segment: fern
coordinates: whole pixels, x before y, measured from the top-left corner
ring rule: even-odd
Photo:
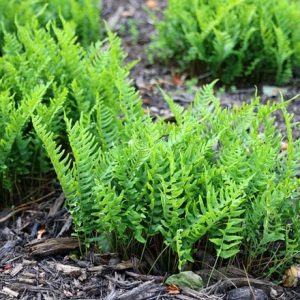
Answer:
[[[8,91],[2,92],[1,97],[1,125],[2,133],[0,141],[0,164],[1,168],[0,170],[1,180],[4,184],[6,188],[10,187],[9,179],[10,165],[8,161],[9,156],[11,153],[13,145],[16,142],[21,138],[25,124],[29,121],[32,113],[41,101],[42,97],[46,90],[46,86],[38,86],[22,101],[18,108],[16,108],[13,102],[13,98]]]
[[[138,115],[119,124],[113,110],[103,109],[101,99],[90,112],[74,125],[66,118],[73,163],[65,169],[66,162],[59,163],[63,155],[51,143],[45,130],[41,131],[35,117],[35,127],[46,146],[59,178],[63,177],[62,186],[66,191],[70,211],[75,221],[77,233],[85,238],[87,245],[97,240],[103,249],[115,250],[122,243],[128,249],[136,248],[133,244],[151,246],[153,241],[161,238],[166,246],[177,255],[179,270],[189,261],[193,261],[194,245],[206,241],[214,248],[216,256],[225,259],[239,255],[245,258],[249,270],[255,263],[254,258],[269,256],[275,242],[288,249],[289,253],[277,252],[269,262],[271,273],[277,271],[276,260],[284,257],[291,261],[300,253],[296,245],[299,240],[298,228],[299,222],[297,216],[299,212],[297,187],[300,181],[293,175],[300,169],[296,158],[300,148],[293,144],[291,133],[291,118],[286,110],[286,103],[261,105],[256,97],[253,102],[231,110],[222,109],[213,93],[213,83],[200,91],[191,107],[185,111],[166,98],[177,120],[177,124],[166,124],[162,121],[152,122],[150,116]],[[272,113],[281,109],[286,120],[290,151],[281,152],[280,145],[282,137],[275,125]],[[107,129],[114,125],[112,133],[115,142],[106,137]],[[68,186],[65,178],[72,175]],[[75,188],[73,193],[68,191],[71,186]],[[265,271],[262,265],[260,272]],[[107,121],[103,123],[103,115]]]
[[[62,29],[64,21],[65,20],[70,22],[80,41],[85,46],[89,46],[91,42],[94,42],[101,38],[100,29],[100,12],[99,10],[100,6],[98,0],[71,0],[67,1],[53,0],[49,1],[41,0],[12,0],[10,1],[0,0],[0,22],[2,25],[0,32],[0,38],[1,50],[3,44],[2,39],[3,29],[7,32],[12,33],[16,31],[16,23],[23,26],[26,25],[33,27],[39,26],[44,27],[47,23],[52,22]]]
[[[156,24],[157,34],[149,50],[164,60],[172,59],[178,62],[180,67],[187,69],[196,62],[200,62],[203,67],[215,77],[220,78],[223,83],[227,84],[237,80],[245,81],[249,79],[256,82],[261,80],[270,81],[275,80],[277,84],[283,84],[289,81],[295,68],[299,67],[299,46],[300,40],[299,31],[295,29],[300,16],[298,1],[279,0],[273,1],[249,0],[242,1],[238,0],[219,0],[215,1],[197,0],[190,1],[170,0],[167,7],[164,20]]]
[[[38,135],[41,139],[45,147],[67,199],[69,209],[73,216],[73,221],[75,226],[75,230],[87,236],[92,233],[89,229],[90,225],[90,216],[89,218],[91,207],[87,199],[91,199],[91,192],[94,185],[94,181],[92,172],[94,163],[95,153],[95,146],[93,143],[93,137],[89,134],[87,130],[82,130],[77,122],[73,127],[69,121],[67,123],[68,132],[71,146],[73,150],[74,160],[73,162],[69,155],[65,155],[65,151],[61,147],[56,145],[54,138],[54,134],[50,131],[46,131],[46,126],[38,116],[33,116],[33,121],[34,127]],[[78,139],[79,135],[81,141],[79,144]]]
[[[3,146],[6,142],[7,154],[3,155],[3,159],[0,163],[1,168],[5,169],[10,176],[5,177],[7,187],[12,185],[7,183],[13,177],[31,172],[37,176],[50,170],[49,161],[40,141],[33,130],[30,121],[30,114],[36,110],[47,130],[53,132],[55,139],[63,143],[66,139],[66,125],[63,121],[63,113],[74,122],[79,121],[81,114],[84,119],[93,111],[90,118],[97,119],[93,128],[93,132],[102,133],[96,139],[102,143],[102,147],[108,148],[122,140],[118,134],[123,122],[138,118],[143,114],[139,98],[128,80],[129,66],[124,65],[124,56],[119,39],[113,34],[108,31],[108,38],[84,48],[78,41],[71,24],[62,20],[62,28],[49,24],[44,28],[17,24],[15,33],[4,32],[3,55],[0,59],[0,75],[2,79],[0,83],[0,90],[8,93],[7,98],[3,103],[3,121],[0,120],[0,126],[17,127],[18,134],[12,134],[1,137]],[[26,98],[40,85],[45,86],[42,99],[36,103],[30,103],[30,110],[26,111],[26,121],[28,126],[24,129],[25,121],[19,116],[23,106],[27,108]],[[10,111],[6,112],[5,107],[9,103]],[[5,162],[9,156],[9,167]],[[15,107],[21,110],[13,113]],[[118,117],[122,116],[122,120]]]
[[[76,192],[76,184],[72,170],[70,170],[71,161],[68,155],[63,157],[65,152],[62,148],[57,146],[54,140],[54,133],[46,131],[46,125],[42,123],[41,117],[36,116],[32,117],[34,127],[38,135],[44,143],[46,150],[53,165],[56,171],[57,176],[64,190],[65,194],[68,199],[74,199]]]

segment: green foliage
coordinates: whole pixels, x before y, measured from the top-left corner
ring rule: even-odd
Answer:
[[[56,0],[8,0],[10,1],[0,0],[0,22],[2,26],[0,32],[0,40],[1,48],[2,50],[3,36],[3,31],[14,32],[16,31],[16,24],[23,25],[28,25],[35,26],[37,21],[42,28],[49,22],[55,23],[58,27],[62,28],[63,24],[62,19],[71,22],[76,34],[83,45],[88,46],[90,43],[98,40],[100,36],[100,14],[99,10],[100,6],[99,0],[70,0],[66,1]]]
[[[299,28],[300,10],[299,1],[294,0],[190,0],[190,1],[170,0],[163,21],[157,24],[158,35],[150,51],[164,59],[173,59],[182,67],[186,68],[197,61],[203,65],[201,71],[205,68],[215,77],[221,78],[224,83],[229,83],[235,80],[251,79],[255,81],[264,80],[275,80],[277,84],[284,84],[291,78],[293,69],[300,66],[300,32]]]
[[[30,141],[23,136],[23,128],[29,120],[33,111],[35,110],[37,106],[41,101],[42,97],[45,92],[46,88],[45,86],[38,86],[25,96],[18,107],[16,107],[11,94],[9,90],[2,91],[0,94],[0,126],[1,130],[0,141],[0,171],[1,181],[7,186],[11,185],[10,184],[9,178],[11,170],[18,171],[21,175],[29,165],[30,151],[27,147],[29,142]],[[13,146],[18,150],[16,154],[14,151]],[[13,158],[10,156],[13,152]]]
[[[12,179],[16,179],[19,175],[49,171],[49,166],[47,156],[35,134],[32,130],[30,116],[41,101],[49,106],[38,109],[50,128],[55,131],[57,136],[63,135],[64,129],[61,124],[63,107],[74,117],[79,115],[81,110],[87,110],[98,93],[97,89],[91,90],[90,86],[82,87],[90,71],[95,72],[93,64],[97,57],[109,55],[109,51],[100,50],[106,42],[100,43],[90,46],[91,41],[97,41],[100,36],[100,32],[98,0],[72,0],[68,1],[20,0],[4,1],[0,0],[0,75],[2,79],[0,83],[1,103],[0,127],[2,128],[1,140],[0,181],[0,189],[5,199],[4,189],[12,189]],[[117,64],[124,58],[111,58]],[[44,87],[43,93],[38,94],[38,86]],[[108,57],[103,59],[104,64],[110,64]],[[83,46],[85,50],[77,42],[77,38]],[[89,98],[82,98],[88,94]],[[100,83],[99,90],[103,87]],[[81,66],[83,60],[85,65]],[[78,85],[75,80],[80,81]],[[112,71],[113,67],[108,69]]]
[[[124,103],[124,98],[120,98],[120,106],[128,107],[122,113],[123,119],[121,124],[113,111],[104,109],[100,97],[90,112],[81,116],[80,120],[75,123],[65,117],[71,149],[71,157],[65,155],[61,147],[55,143],[53,133],[38,115],[33,116],[34,126],[50,157],[67,198],[70,211],[74,220],[77,234],[85,237],[87,245],[94,240],[116,248],[115,239],[129,248],[134,242],[149,245],[154,238],[162,237],[164,243],[178,256],[179,270],[188,261],[193,261],[194,244],[208,239],[215,249],[218,257],[226,259],[239,254],[249,258],[248,268],[256,263],[250,258],[271,256],[268,263],[272,268],[271,273],[276,271],[278,258],[287,264],[299,253],[299,197],[298,192],[299,180],[295,175],[299,174],[299,142],[293,143],[291,133],[291,117],[286,111],[286,103],[261,105],[258,98],[241,107],[230,110],[222,109],[213,94],[213,83],[199,92],[190,108],[185,111],[166,96],[167,101],[176,118],[176,125],[159,121],[154,124],[149,116],[142,116],[139,107],[130,108]],[[282,137],[274,122],[273,111],[282,110],[286,121],[289,144],[286,153],[281,150]],[[114,129],[106,129],[116,124]],[[274,253],[274,246],[279,250]]]
[[[67,131],[70,145],[72,158],[62,149],[62,146],[57,147],[55,141],[55,135],[38,112],[33,118],[34,127],[37,133],[43,142],[65,193],[73,220],[78,232],[86,237],[88,241],[94,229],[95,225],[91,220],[91,214],[93,210],[93,191],[95,183],[95,179],[99,177],[97,165],[98,167],[101,146],[104,152],[109,153],[110,149],[116,145],[120,145],[129,139],[131,134],[130,125],[126,126],[126,131],[123,124],[133,124],[142,117],[142,110],[139,99],[134,91],[123,78],[128,73],[122,73],[114,72],[116,93],[111,94],[112,98],[96,97],[96,101],[94,106],[90,111],[85,114],[81,114],[80,120],[73,125],[71,121],[65,116]],[[107,163],[104,156],[100,163]],[[112,44],[118,40],[112,40]],[[120,54],[118,50],[115,54]],[[115,101],[110,103],[108,100]],[[113,35],[111,38],[116,39]]]
[[[137,106],[138,98],[131,95],[131,89],[127,79],[130,66],[124,66],[124,56],[119,39],[109,32],[107,39],[84,48],[77,41],[72,25],[64,21],[62,29],[50,24],[45,28],[18,25],[16,33],[4,33],[3,55],[0,59],[0,88],[2,100],[0,126],[4,135],[0,136],[5,152],[0,161],[1,169],[2,183],[7,189],[11,186],[9,179],[16,175],[50,171],[47,156],[30,123],[30,114],[36,109],[40,117],[47,124],[47,128],[55,133],[55,138],[63,142],[66,135],[66,127],[63,121],[63,112],[74,121],[78,119],[81,113],[88,113],[97,103],[103,105],[102,114],[98,116],[100,138],[108,132],[113,132],[122,125],[122,120],[115,122],[113,121],[123,113],[125,118],[130,118],[127,114]],[[38,85],[44,86],[43,93],[38,101],[27,104],[29,98]],[[107,146],[114,142],[114,136],[107,140]],[[120,98],[123,102],[120,107]]]

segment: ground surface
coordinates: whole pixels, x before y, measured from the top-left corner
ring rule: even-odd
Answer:
[[[296,290],[284,290],[280,287],[269,282],[252,279],[249,274],[240,273],[236,270],[215,276],[213,281],[218,283],[200,293],[186,289],[175,295],[161,283],[165,278],[160,276],[148,276],[139,274],[139,262],[135,259],[123,262],[117,254],[98,255],[95,248],[88,253],[77,254],[79,245],[76,238],[71,237],[72,220],[63,205],[64,198],[59,188],[54,188],[50,185],[46,194],[41,197],[36,194],[31,194],[30,201],[11,210],[4,210],[0,212],[0,299],[109,299],[225,299],[225,292],[236,286],[247,286],[249,282],[268,293],[273,289],[277,293],[275,298],[286,299],[300,299],[300,293]],[[103,16],[111,27],[122,37],[124,48],[128,55],[128,61],[139,59],[138,63],[132,70],[131,77],[142,98],[145,107],[154,115],[169,116],[169,112],[162,98],[158,86],[166,90],[179,104],[188,105],[193,99],[192,95],[196,89],[191,86],[191,82],[186,74],[181,74],[160,62],[150,65],[147,59],[147,52],[151,37],[154,32],[153,22],[148,12],[156,14],[160,18],[162,10],[166,7],[166,0],[103,0]],[[255,88],[250,86],[241,90],[237,89],[231,92],[222,91],[218,93],[224,106],[240,105],[243,101],[249,101],[255,92]],[[262,97],[263,101],[269,100],[278,101],[278,89],[273,87],[260,87],[263,92]],[[294,97],[300,90],[300,83],[295,80],[293,85],[282,88],[286,98]],[[300,121],[300,105],[295,101],[291,104],[290,109],[295,115],[295,120]],[[284,127],[280,116],[278,116],[278,126]],[[296,131],[295,136],[300,136]]]

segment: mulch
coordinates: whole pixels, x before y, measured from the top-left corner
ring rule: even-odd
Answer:
[[[153,299],[212,299],[217,300],[226,299],[226,293],[234,288],[251,286],[262,291],[268,295],[276,295],[271,299],[300,299],[300,290],[292,289],[287,290],[269,281],[254,278],[249,274],[233,266],[211,272],[211,270],[199,270],[199,274],[203,279],[205,283],[211,282],[207,287],[200,291],[192,290],[188,288],[180,289],[170,287],[163,284],[167,274],[163,276],[157,276],[141,273],[140,268],[145,262],[141,262],[135,257],[125,261],[116,253],[107,253],[103,254],[92,248],[85,252],[79,240],[71,235],[72,231],[72,223],[70,215],[64,206],[64,196],[59,189],[45,196],[20,205],[12,209],[3,210],[0,214],[0,299],[43,299],[47,300],[56,299],[104,299],[108,300]]]
[[[85,253],[76,237],[71,237],[72,223],[69,213],[64,206],[64,195],[58,190],[43,197],[11,209],[2,210],[0,217],[0,299],[43,299],[47,300],[54,299],[105,299],[109,300],[120,299],[176,299],[177,296],[170,295],[167,287],[162,284],[165,278],[161,276],[146,275],[138,273],[139,261],[134,258],[124,262],[116,253],[99,254],[92,249]],[[198,295],[209,297],[209,293],[198,292],[187,289],[181,292],[177,299],[200,299]],[[213,296],[217,300],[224,298],[218,294]]]
[[[117,253],[99,254],[97,250],[92,248],[87,252],[83,252],[82,246],[76,237],[72,236],[72,220],[64,205],[64,197],[60,189],[52,186],[43,196],[33,194],[29,201],[23,202],[15,207],[0,211],[0,299],[104,299],[108,300],[151,299],[226,299],[227,292],[236,287],[252,286],[266,292],[273,299],[300,299],[300,289],[284,289],[279,285],[263,280],[256,279],[233,267],[229,270],[218,270],[218,273],[211,274],[210,270],[202,270],[202,278],[209,277],[210,285],[201,291],[194,291],[190,289],[173,289],[163,284],[167,273],[160,276],[141,274],[139,270],[140,263],[136,257],[124,262]],[[196,88],[188,85],[189,76],[158,61],[151,65],[146,57],[151,37],[154,33],[153,19],[150,15],[154,13],[159,18],[167,4],[167,0],[103,0],[103,17],[112,29],[119,33],[123,41],[123,47],[128,54],[127,61],[139,60],[131,72],[131,79],[141,95],[145,108],[154,116],[170,117],[170,113],[158,87],[165,89],[177,103],[185,106],[192,102]],[[223,106],[230,107],[250,100],[255,92],[255,87],[251,86],[217,93]],[[280,97],[278,88],[260,86],[262,101],[278,101]],[[293,84],[281,89],[287,99],[300,92],[300,80],[294,80]],[[290,106],[290,111],[295,114],[295,121],[300,121],[300,107],[295,100]],[[278,126],[284,130],[283,119],[278,114],[277,118]],[[296,131],[295,137],[300,136]]]

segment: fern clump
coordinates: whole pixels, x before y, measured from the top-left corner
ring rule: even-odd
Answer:
[[[85,239],[87,244],[96,240],[105,248],[121,246],[130,250],[136,242],[150,247],[152,241],[162,239],[163,243],[177,255],[179,270],[187,261],[193,261],[194,246],[206,242],[214,247],[216,257],[227,259],[240,254],[251,269],[257,262],[257,258],[269,257],[268,265],[272,267],[270,273],[276,271],[278,259],[287,264],[299,253],[299,197],[298,192],[299,180],[296,176],[299,172],[299,142],[293,143],[291,132],[291,117],[286,110],[286,103],[261,105],[258,98],[240,108],[222,109],[218,101],[213,95],[213,85],[209,85],[199,92],[190,108],[185,111],[166,96],[167,101],[176,119],[176,124],[166,124],[163,120],[153,123],[150,117],[135,113],[133,118],[127,118],[132,107],[124,109],[122,124],[116,115],[103,108],[101,98],[97,101],[94,108],[75,122],[65,117],[71,150],[71,157],[65,155],[61,147],[55,143],[55,136],[39,116],[33,116],[34,127],[44,144],[68,200],[68,206],[73,218],[77,234]],[[283,152],[280,147],[283,137],[275,125],[272,113],[280,109],[285,117],[289,142],[287,151]],[[119,126],[109,130],[103,124]],[[265,271],[261,265],[258,271]]]
[[[275,80],[277,84],[285,84],[292,76],[293,69],[300,66],[300,33],[299,26],[300,10],[299,1],[293,0],[215,0],[211,1],[201,0],[184,1],[180,0],[170,0],[163,21],[157,24],[158,34],[150,51],[164,59],[172,59],[185,69],[195,63],[199,72],[210,72],[213,77],[218,77],[225,83],[231,83],[235,80],[251,79],[256,82],[262,80]]]
[[[2,184],[7,187],[10,187],[11,182],[10,181],[11,177],[17,173],[20,175],[25,173],[30,167],[31,151],[27,148],[30,141],[30,137],[25,137],[23,134],[23,129],[30,119],[32,113],[41,102],[46,89],[46,86],[41,85],[28,92],[21,103],[16,107],[12,95],[9,90],[0,91],[0,126],[1,130],[0,137],[0,176]]]
[[[83,114],[87,113],[94,107],[99,98],[103,106],[102,127],[109,126],[108,121],[105,117],[105,109],[115,116],[120,116],[128,107],[137,105],[139,99],[134,95],[132,95],[130,85],[127,79],[130,67],[124,64],[124,56],[119,39],[114,35],[108,32],[108,39],[92,44],[88,47],[84,47],[78,42],[73,26],[69,22],[63,21],[63,29],[49,23],[45,29],[38,26],[24,26],[18,25],[16,33],[4,32],[3,54],[0,60],[0,80],[1,110],[0,126],[2,130],[1,141],[5,155],[1,152],[0,171],[2,186],[11,188],[11,179],[19,175],[31,173],[37,174],[49,171],[48,159],[39,139],[34,132],[30,121],[32,112],[36,110],[49,129],[54,132],[56,138],[63,142],[66,135],[66,127],[63,121],[64,113],[75,121]],[[34,97],[35,102],[31,96],[39,86],[43,87],[39,97]],[[121,124],[122,120],[112,126],[116,128]],[[124,99],[120,107],[120,98]],[[106,143],[112,143],[114,139]]]
[[[2,25],[0,32],[0,44],[2,49],[2,43],[3,31],[14,32],[16,31],[16,24],[23,25],[32,25],[38,21],[38,22],[42,28],[49,22],[55,23],[58,27],[62,28],[63,24],[62,19],[71,22],[76,34],[83,45],[87,46],[96,41],[100,38],[100,7],[99,0],[67,0],[69,1],[53,0],[48,1],[42,0],[12,0],[8,1],[4,0],[0,0],[0,22]]]

